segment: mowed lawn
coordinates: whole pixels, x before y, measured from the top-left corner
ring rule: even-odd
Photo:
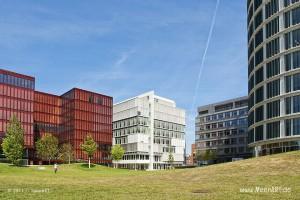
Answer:
[[[300,199],[300,151],[268,156],[229,163],[199,168],[149,172],[145,171],[134,171],[119,169],[114,169],[98,166],[88,169],[80,164],[64,165],[60,166],[58,174],[54,174],[52,166],[45,166],[45,170],[39,170],[37,166],[29,167],[15,167],[4,164],[0,164],[0,199],[112,199],[210,199]],[[287,187],[292,190],[289,192],[255,192],[255,187],[262,187],[266,188],[275,187]],[[248,189],[248,192],[240,192],[243,188]]]

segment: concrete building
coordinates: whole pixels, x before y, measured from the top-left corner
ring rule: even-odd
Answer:
[[[175,102],[171,100],[157,96],[152,91],[113,105],[113,145],[120,144],[126,150],[122,160],[118,162],[120,167],[134,169],[147,169],[151,170],[156,169],[163,169],[168,168],[169,164],[168,160],[170,154],[172,154],[174,158],[173,165],[182,165],[184,161],[185,139],[185,111],[176,107]]]
[[[198,114],[196,118],[195,124],[196,128],[196,151],[202,153],[208,151],[212,151],[215,155],[214,162],[218,163],[231,161],[237,159],[241,159],[250,157],[251,155],[250,151],[247,147],[247,121],[248,101],[247,97],[241,97],[213,104],[202,106],[198,108]]]
[[[248,77],[249,89],[248,93],[249,99],[249,146],[253,148],[256,156],[283,152],[300,149],[300,0],[247,0],[248,26]]]

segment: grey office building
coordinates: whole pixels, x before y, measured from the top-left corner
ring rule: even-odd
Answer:
[[[237,98],[213,104],[202,106],[198,108],[198,114],[195,121],[196,129],[196,152],[204,152],[208,150],[215,152],[216,157],[215,162],[219,163],[231,161],[235,159],[242,159],[251,157],[251,152],[247,146],[247,137],[248,121],[247,117],[248,109],[248,100],[247,96],[245,97]]]
[[[256,156],[283,152],[300,149],[300,0],[247,0],[248,28],[248,84],[249,112],[248,116],[249,120],[249,146],[253,148]]]

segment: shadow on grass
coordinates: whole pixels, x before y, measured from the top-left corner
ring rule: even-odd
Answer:
[[[85,163],[84,163],[80,165],[82,168],[87,168],[88,169],[89,168],[89,164]],[[92,164],[91,163],[90,167],[93,168],[97,166],[98,165]]]
[[[9,167],[18,168],[27,168],[30,166],[26,165],[20,165],[8,164]]]

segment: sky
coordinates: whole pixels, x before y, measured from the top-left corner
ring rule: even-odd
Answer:
[[[190,153],[191,145],[195,139],[194,124],[198,106],[209,104],[241,96],[247,95],[247,39],[246,16],[246,0],[221,0],[215,18],[215,23],[212,30],[209,45],[207,42],[213,18],[217,0],[93,0],[86,1],[78,0],[45,0],[41,1],[27,0],[0,0],[0,68],[36,77],[36,90],[60,95],[74,87],[80,88],[112,96],[115,103],[154,89],[157,95],[174,100],[177,106],[186,110],[186,124],[187,153]]]

